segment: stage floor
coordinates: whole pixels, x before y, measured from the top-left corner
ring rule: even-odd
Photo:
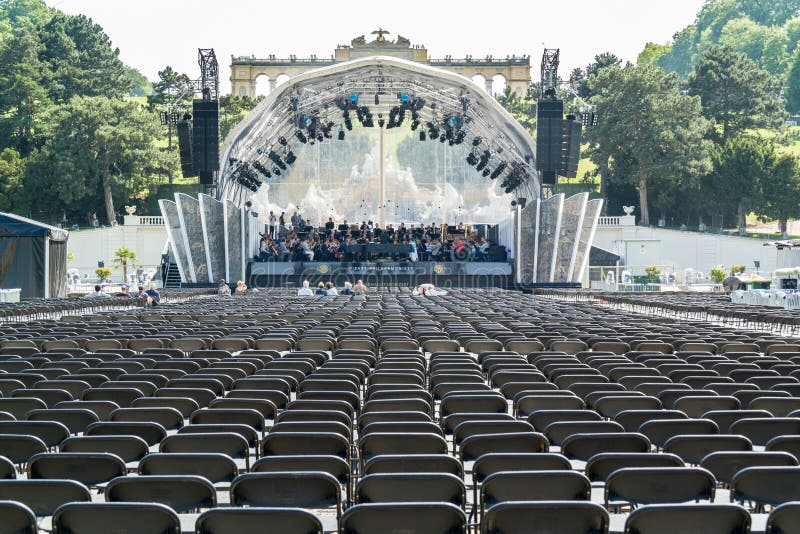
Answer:
[[[408,262],[250,262],[248,270],[250,276],[286,276],[290,275],[303,276],[405,276],[415,277],[421,275],[444,276],[455,276],[459,275],[470,276],[507,276],[512,274],[512,264],[504,262]]]
[[[511,263],[501,262],[250,262],[248,266],[248,286],[253,287],[299,287],[305,279],[313,285],[322,282],[330,281],[340,287],[347,281],[363,280],[368,286],[381,286],[412,287],[424,283],[432,283],[438,287],[494,287],[509,288],[513,286],[513,269]]]

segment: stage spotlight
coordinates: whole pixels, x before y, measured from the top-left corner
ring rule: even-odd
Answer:
[[[295,154],[290,150],[286,153],[285,157],[285,161],[287,165],[291,165],[295,162],[297,158]]]
[[[425,141],[426,139],[426,133],[424,130],[420,130],[419,135],[419,140],[421,141]]]
[[[500,174],[504,171],[506,167],[505,163],[501,162],[495,169],[491,174],[491,179],[495,179],[500,176]]]
[[[340,140],[340,141],[345,139],[345,134],[343,129],[340,129],[338,133],[338,140]]]
[[[288,143],[285,137],[281,136],[279,139],[279,144],[283,145],[281,146],[286,146]]]
[[[273,167],[272,172],[275,176],[279,176],[281,175],[281,171],[277,167]]]
[[[322,142],[324,138],[322,133],[317,133],[316,137],[317,141]]]
[[[517,203],[519,204],[520,208],[525,208],[527,203],[527,198],[522,197],[517,199]]]
[[[419,121],[415,119],[415,120],[412,121],[411,126],[411,130],[414,131],[419,127]]]
[[[475,137],[472,142],[472,146],[478,147],[477,146],[482,142],[482,138],[480,137]]]
[[[442,143],[444,143],[447,139],[446,133],[445,135],[444,133],[440,135],[439,140]]]
[[[344,125],[347,130],[350,131],[352,130],[352,122],[350,118],[348,116],[344,121]]]
[[[474,152],[470,152],[466,159],[467,163],[472,166],[473,166],[477,165],[478,161],[478,159]]]
[[[298,130],[295,134],[298,139],[304,144],[308,142],[307,138],[306,137],[303,133],[303,132]]]
[[[375,105],[378,106],[380,104],[379,95],[380,94],[376,93],[374,99]]]
[[[382,128],[383,128],[385,124],[385,120],[381,118],[379,118],[378,123],[379,127]]]
[[[482,176],[485,177],[489,176],[491,172],[490,169],[486,168],[482,171]]]
[[[462,144],[466,136],[466,132],[462,130],[459,130],[454,139],[455,144]]]

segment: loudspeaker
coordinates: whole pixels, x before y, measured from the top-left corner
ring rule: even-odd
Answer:
[[[507,261],[507,251],[505,246],[499,245],[497,246],[491,246],[488,251],[488,261],[495,262],[503,262]]]
[[[197,174],[194,169],[193,163],[192,144],[192,123],[188,120],[183,120],[177,123],[177,131],[178,143],[182,176],[185,178],[196,176]]]
[[[582,123],[576,120],[571,120],[568,116],[568,119],[563,121],[562,132],[562,138],[561,165],[560,174],[565,177],[573,178],[577,177],[577,172],[580,155],[580,147],[582,135]]]
[[[561,164],[563,117],[563,102],[559,100],[538,100],[537,105],[536,169],[543,172],[558,172],[561,168]]]
[[[219,160],[219,102],[215,100],[208,101],[200,100],[195,100],[193,104],[193,133],[192,137],[193,161],[194,170],[200,173],[208,172],[212,173],[220,169]]]
[[[204,185],[214,185],[214,172],[198,172],[199,180],[199,184]]]

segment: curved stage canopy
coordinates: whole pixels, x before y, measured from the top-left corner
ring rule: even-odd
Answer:
[[[422,64],[391,57],[374,56],[328,66],[301,74],[279,86],[242,121],[226,140],[215,196],[175,194],[175,200],[159,200],[168,232],[171,255],[185,283],[212,283],[222,278],[233,280],[254,274],[248,267],[259,251],[259,233],[264,231],[267,211],[301,212],[311,226],[320,226],[330,217],[339,223],[372,220],[384,229],[388,223],[495,225],[498,233],[495,239],[509,250],[514,282],[526,285],[536,283],[575,283],[582,279],[602,204],[600,199],[591,200],[586,192],[566,199],[562,193],[543,200],[535,164],[535,144],[525,129],[488,93],[463,76]],[[306,267],[271,263],[270,277],[281,277],[287,269],[299,277]],[[449,266],[470,275],[479,272],[481,264],[459,266],[454,263]],[[448,265],[429,266],[431,279],[448,271]]]
[[[304,198],[292,198],[292,205],[276,197],[278,189],[290,181],[303,179],[329,189],[337,186],[363,189],[371,184],[382,190],[346,199],[361,206],[366,217],[386,221],[430,219],[455,221],[452,213],[427,211],[408,203],[395,206],[392,186],[409,181],[430,185],[418,196],[453,197],[448,192],[461,194],[463,190],[485,189],[507,213],[510,200],[519,196],[536,198],[540,191],[534,162],[535,146],[528,132],[489,94],[466,77],[434,67],[397,58],[374,56],[320,68],[294,77],[271,92],[226,139],[218,182],[217,199],[231,199],[239,204],[252,197],[257,207],[283,209],[298,207]],[[429,171],[437,176],[418,176],[406,162],[427,159],[443,166]],[[271,192],[271,202],[257,202],[261,181]],[[340,159],[337,144],[343,142],[344,152],[360,152],[361,158]],[[287,169],[278,166],[275,155],[285,164],[290,153],[298,162]],[[484,210],[470,215],[490,219],[495,214]],[[338,170],[342,176],[336,183],[318,183],[334,176]],[[423,131],[428,142],[421,146],[415,138]],[[431,132],[442,138],[443,143],[431,143]],[[242,174],[255,176],[255,183],[240,179]],[[470,198],[464,198],[462,209],[470,208]],[[366,175],[363,184],[353,178],[358,174]],[[388,216],[383,218],[374,210],[383,208]],[[348,213],[326,213],[346,218]],[[315,202],[306,199],[303,210]],[[302,164],[316,169],[295,169]],[[402,116],[404,123],[391,128]],[[470,151],[476,157],[468,164]],[[481,155],[487,160],[481,166]],[[357,218],[351,209],[351,220]],[[325,158],[332,153],[336,159]],[[268,170],[269,178],[261,170]]]

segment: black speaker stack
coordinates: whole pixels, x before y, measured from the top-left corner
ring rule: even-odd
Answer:
[[[571,114],[564,120],[564,106],[561,100],[544,98],[537,101],[537,116],[536,169],[541,172],[542,185],[556,185],[558,175],[573,178],[577,176],[577,169],[580,156],[580,145],[582,133],[582,123]]]
[[[214,180],[214,173],[220,169],[219,158],[219,100],[195,100],[193,104],[192,149],[193,168],[200,178],[200,183],[206,185],[212,185]]]
[[[197,176],[193,163],[192,144],[192,123],[190,119],[185,119],[177,122],[177,131],[179,152],[182,176],[186,178]]]

